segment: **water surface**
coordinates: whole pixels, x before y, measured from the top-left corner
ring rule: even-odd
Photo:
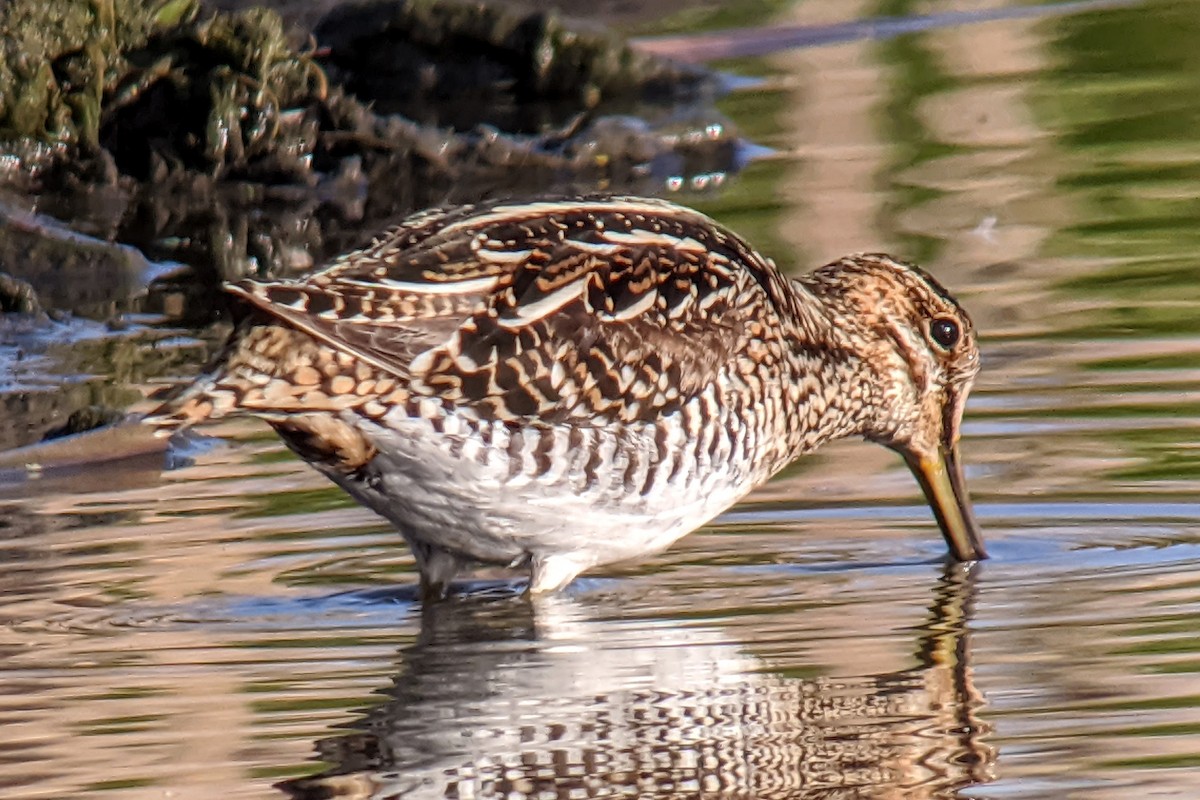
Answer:
[[[856,40],[722,62],[729,72],[763,79],[721,100],[722,113],[770,156],[686,196],[795,270],[854,251],[883,249],[926,265],[967,304],[981,333],[985,366],[970,404],[963,451],[992,559],[968,570],[942,564],[944,546],[906,469],[895,455],[862,443],[842,443],[796,465],[735,509],[659,557],[578,580],[565,595],[534,609],[499,576],[484,574],[468,595],[425,610],[414,600],[415,571],[396,534],[288,454],[259,424],[227,424],[181,468],[163,472],[161,455],[133,455],[97,470],[8,479],[0,492],[5,578],[0,604],[0,787],[7,798],[557,797],[1104,798],[1200,796],[1200,315],[1195,260],[1200,248],[1200,8],[1166,1],[1126,8],[938,27],[882,41]],[[811,0],[755,4],[747,18],[671,17],[637,33],[756,24],[799,26],[932,12],[932,3]],[[936,5],[939,11],[1008,7],[964,1]]]

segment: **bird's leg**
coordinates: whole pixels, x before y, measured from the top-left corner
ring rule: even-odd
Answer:
[[[580,562],[570,554],[542,556],[535,555],[530,558],[531,575],[528,590],[529,594],[534,595],[553,592],[566,585],[589,565]]]
[[[446,597],[451,583],[464,564],[458,557],[443,549],[423,542],[409,541],[420,575],[420,595],[422,600],[440,600]]]

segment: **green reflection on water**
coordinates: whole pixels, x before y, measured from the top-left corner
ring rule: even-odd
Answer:
[[[285,712],[320,711],[340,711],[359,702],[371,705],[371,698],[349,698],[338,695],[329,697],[289,697],[250,702],[250,707],[257,714],[273,714]],[[317,642],[317,646],[325,647],[329,645],[329,639],[322,639]]]
[[[1085,707],[1090,712],[1117,711],[1141,711],[1164,710],[1200,707],[1200,695],[1190,695],[1178,697],[1159,697],[1146,699],[1090,704]]]
[[[334,509],[355,506],[354,502],[345,492],[335,485],[327,487],[278,493],[247,494],[243,498],[248,506],[240,511],[234,516],[256,518],[314,513]]]
[[[1118,759],[1102,762],[1101,766],[1111,768],[1154,769],[1193,767],[1200,766],[1200,754],[1180,754],[1127,759]]]
[[[1141,459],[1139,463],[1110,470],[1107,474],[1114,480],[1127,481],[1179,481],[1200,480],[1200,452],[1195,443],[1199,433],[1196,428],[1180,426],[1166,427],[1154,427],[1144,425],[1135,430],[1111,432],[1107,436],[1130,454]],[[1174,406],[1165,406],[1157,416],[1174,416],[1178,413],[1189,413]],[[1200,408],[1193,407],[1188,417],[1195,419]]]
[[[903,173],[917,165],[955,154],[960,149],[934,139],[917,112],[923,100],[959,85],[956,78],[946,72],[930,51],[925,34],[912,34],[892,39],[878,44],[878,58],[889,67],[889,89],[886,103],[880,111],[882,138],[889,143],[890,166],[885,177],[888,197],[881,225],[887,227],[894,238],[905,243],[903,256],[921,263],[935,262],[942,249],[942,241],[938,236],[898,229],[895,223],[900,211],[917,207],[944,195],[941,191],[928,187],[911,185],[900,179]],[[882,16],[907,16],[927,11],[922,5],[911,0],[881,0],[876,13]]]
[[[1051,45],[1061,58],[1058,68],[1046,74],[1046,85],[1055,89],[1053,97],[1046,95],[1044,109],[1067,148],[1098,149],[1115,156],[1127,155],[1135,146],[1193,142],[1198,138],[1196,96],[1200,86],[1200,7],[1193,3],[1161,2],[1054,20],[1055,40]]]
[[[1047,255],[1098,258],[1117,263],[1062,282],[1059,288],[1073,296],[1088,295],[1118,301],[1091,311],[1087,322],[1063,332],[1079,338],[1134,337],[1200,334],[1200,316],[1194,312],[1200,293],[1195,271],[1197,253],[1200,249],[1200,203],[1194,190],[1200,174],[1200,52],[1200,6],[1193,3],[1160,2],[1044,22],[1053,34],[1049,45],[1056,58],[1055,68],[1044,73],[1032,105],[1043,126],[1054,132],[1058,146],[1070,155],[1070,170],[1056,179],[1076,210],[1074,223],[1056,230],[1044,248]]]
[[[257,766],[247,770],[250,778],[262,780],[280,780],[305,776],[313,773],[328,766],[323,762],[314,762],[310,761],[292,765],[270,766]]]
[[[127,715],[109,718],[101,718],[89,721],[87,725],[80,728],[80,734],[87,736],[106,736],[125,733],[132,733],[153,730],[163,722],[163,716],[159,714],[141,714],[137,715]]]
[[[1142,642],[1115,650],[1116,654],[1125,655],[1154,654],[1200,653],[1200,636],[1192,636],[1190,637],[1176,637],[1164,639],[1154,639]]]
[[[85,785],[84,790],[89,792],[112,791],[144,788],[156,786],[159,782],[157,779],[147,778],[126,778],[122,779],[115,779],[95,782]]]
[[[1200,674],[1200,660],[1188,660],[1155,665],[1150,667],[1143,668],[1143,672],[1166,675],[1187,675]]]
[[[1183,369],[1196,369],[1199,365],[1196,353],[1187,353],[1161,354],[1151,354],[1129,357],[1102,359],[1081,363],[1083,369],[1100,372],[1121,372],[1133,370],[1172,371]]]

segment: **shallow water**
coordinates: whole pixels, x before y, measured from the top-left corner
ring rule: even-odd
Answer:
[[[686,196],[795,269],[857,250],[884,249],[925,264],[964,300],[981,331],[985,367],[969,406],[963,454],[992,559],[969,569],[942,566],[943,543],[900,459],[872,445],[844,442],[800,463],[716,522],[654,559],[578,580],[565,595],[532,609],[503,579],[483,574],[467,595],[425,610],[414,600],[412,563],[394,533],[288,454],[254,422],[224,426],[186,452],[187,465],[163,472],[161,453],[136,454],[91,470],[0,475],[5,577],[0,602],[0,794],[8,798],[555,797],[1104,798],[1200,796],[1200,322],[1195,264],[1200,164],[1200,7],[1157,1],[1136,8],[952,26],[883,41],[854,41],[723,63],[724,69],[766,79],[723,99],[722,110],[754,142],[775,152],[713,190]],[[779,27],[933,11],[931,3],[810,0],[782,6],[773,19]],[[937,7],[970,10],[1001,5],[954,1]]]

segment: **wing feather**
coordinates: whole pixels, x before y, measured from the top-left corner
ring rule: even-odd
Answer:
[[[788,294],[775,267],[741,240],[698,213],[660,201],[611,197],[424,212],[359,251],[345,255],[303,282],[237,283],[230,290],[261,310],[406,382],[410,391],[472,408],[482,417],[511,420],[585,418],[624,420],[651,418],[674,409],[713,383],[750,338],[777,319]]]

